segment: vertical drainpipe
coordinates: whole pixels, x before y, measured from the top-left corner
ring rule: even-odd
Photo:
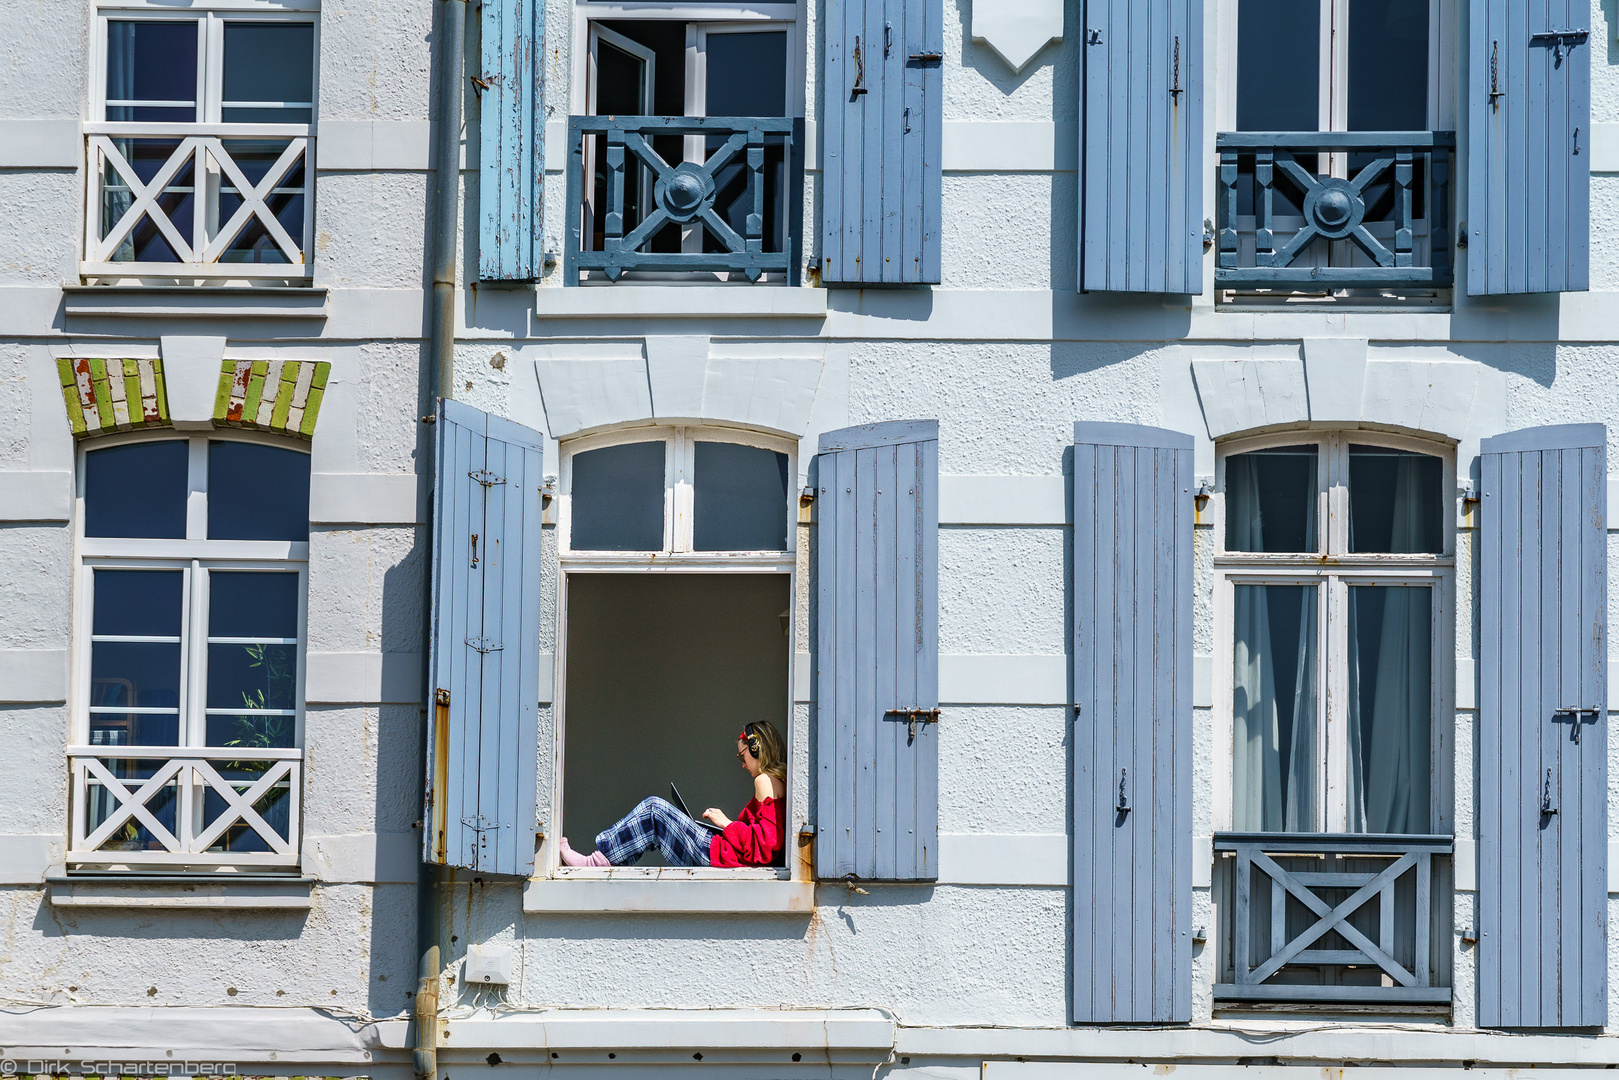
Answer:
[[[428,389],[426,400],[435,414],[438,397],[453,398],[454,316],[459,201],[466,0],[440,0],[436,64],[439,76],[436,90],[438,123],[434,134],[433,201],[434,230],[429,254],[432,283],[427,362],[422,373]],[[440,919],[437,867],[423,860],[419,865],[417,889],[417,949],[419,957],[419,980],[414,1002],[414,1073],[423,1080],[436,1080],[440,965],[439,927]],[[424,450],[425,474],[430,487],[436,466],[432,456],[436,440],[429,437]],[[430,761],[423,716],[419,776],[425,780]],[[432,632],[431,594],[426,605],[428,635]],[[431,671],[423,686],[432,687]],[[428,823],[424,812],[424,835]]]

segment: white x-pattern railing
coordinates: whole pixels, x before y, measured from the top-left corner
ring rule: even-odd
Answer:
[[[177,276],[231,278],[258,277],[301,278],[313,273],[308,257],[313,225],[313,137],[303,125],[230,125],[104,123],[87,125],[89,191],[83,273],[87,276]],[[119,250],[143,221],[150,223],[176,252],[179,262],[145,262],[118,258]],[[245,228],[255,223],[261,226],[287,262],[221,262]],[[286,141],[282,151],[257,182],[252,182],[230,152],[229,143],[245,140],[257,143]],[[178,142],[150,180],[144,180],[118,144],[132,140]],[[288,231],[269,204],[270,196],[290,192],[303,195],[302,224],[296,235]],[[192,191],[190,228],[182,232],[165,210],[161,199],[172,185]],[[128,192],[130,203],[112,223],[103,219],[109,171]],[[220,189],[234,189],[242,203],[224,222],[218,220]],[[301,182],[289,188],[286,182],[299,163],[303,165]],[[189,183],[175,185],[188,164],[192,166]]]
[[[239,865],[293,868],[299,864],[299,844],[302,750],[293,749],[201,748],[76,746],[68,748],[73,794],[69,864]],[[244,825],[261,839],[268,851],[223,851],[227,830]],[[275,789],[282,789],[287,809],[285,830],[274,827],[255,806]],[[174,789],[174,829],[167,826],[147,804],[166,789]],[[134,850],[104,846],[132,831],[143,831],[161,846]],[[115,775],[114,763],[140,763],[152,775],[137,779]],[[209,793],[219,797],[224,807],[210,819],[206,810]],[[232,763],[225,771],[250,773],[240,778],[221,775],[220,762]],[[99,821],[92,820],[93,803],[105,812]]]

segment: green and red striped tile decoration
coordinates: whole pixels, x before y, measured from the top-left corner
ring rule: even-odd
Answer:
[[[62,389],[72,433],[77,438],[141,429],[171,426],[161,359],[101,359],[64,357],[57,360]]]
[[[308,440],[312,437],[330,370],[328,362],[263,360],[251,361],[224,360],[214,414],[214,424],[277,433]]]

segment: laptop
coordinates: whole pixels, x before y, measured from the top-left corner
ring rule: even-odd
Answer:
[[[682,813],[689,817],[699,825],[709,831],[717,834],[724,832],[722,828],[704,819],[697,817],[691,813],[675,785],[671,782],[670,789],[671,803]]]

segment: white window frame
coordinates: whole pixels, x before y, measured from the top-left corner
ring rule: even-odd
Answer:
[[[308,542],[207,540],[208,443],[225,441],[246,442],[297,450],[285,438],[246,432],[161,432],[99,437],[78,448],[76,468],[74,645],[68,757],[136,757],[109,753],[105,746],[91,746],[91,664],[94,574],[98,570],[181,570],[184,575],[178,746],[132,748],[141,756],[222,761],[245,759],[291,761],[288,833],[292,852],[125,852],[72,850],[72,838],[85,834],[86,800],[82,781],[75,776],[71,802],[69,866],[80,869],[124,869],[169,872],[195,870],[217,871],[241,868],[297,870],[300,862],[307,633]],[[208,594],[211,572],[266,571],[296,574],[298,611],[293,747],[285,750],[247,752],[206,745],[206,707]],[[186,539],[85,537],[85,459],[90,452],[124,445],[185,440],[188,445]],[[202,784],[191,794],[182,793],[181,809],[192,807],[194,821],[200,823]]]
[[[94,5],[93,61],[88,100],[86,198],[84,245],[80,273],[87,279],[191,278],[292,280],[312,277],[314,227],[315,163],[314,147],[319,111],[320,6],[318,0],[212,0],[202,5],[178,8],[161,0],[105,0]],[[222,146],[202,145],[177,149],[174,156],[195,153],[194,171],[205,181],[205,199],[193,199],[193,235],[183,238],[197,257],[185,262],[153,263],[110,261],[111,248],[100,239],[102,172],[110,138],[135,136],[180,139],[217,139],[223,137],[287,138],[302,149],[277,171],[283,175],[301,160],[304,174],[302,190],[276,186],[265,195],[299,190],[305,207],[302,235],[291,237],[300,259],[283,264],[218,262],[217,255],[218,203],[228,152]],[[173,21],[198,23],[198,77],[195,120],[188,122],[109,122],[106,95],[108,26],[109,21]],[[309,123],[224,123],[223,118],[223,35],[225,22],[284,22],[313,24],[313,80],[309,102],[280,102],[272,104],[310,108]],[[242,191],[244,201],[251,202],[250,192]]]
[[[790,759],[787,800],[791,800],[796,721],[792,671],[800,645],[797,627],[798,590],[797,441],[787,437],[733,428],[691,425],[661,425],[626,428],[565,441],[559,449],[561,464],[555,509],[560,568],[556,614],[556,686],[553,697],[553,815],[560,821],[565,792],[568,582],[570,573],[740,573],[785,575],[788,589],[788,680],[783,705],[783,735]],[[656,552],[574,552],[570,545],[572,460],[577,453],[620,445],[662,440],[665,444],[664,550]],[[781,551],[692,551],[695,443],[725,442],[762,448],[787,455],[789,484],[782,510],[787,527],[788,548]],[[788,866],[738,868],[560,867],[555,844],[546,844],[547,861],[537,861],[536,876],[573,879],[762,880],[793,880],[799,869],[791,842],[783,837]]]
[[[1454,445],[1389,433],[1358,430],[1295,430],[1222,442],[1217,446],[1216,489],[1211,499],[1214,581],[1214,831],[1229,831],[1233,820],[1233,738],[1234,587],[1238,585],[1317,585],[1317,670],[1318,820],[1321,832],[1347,833],[1348,659],[1348,589],[1353,585],[1418,586],[1432,588],[1431,783],[1431,832],[1444,835],[1453,832],[1454,779],[1455,571],[1458,512]],[[1444,550],[1439,554],[1349,554],[1348,549],[1348,449],[1351,443],[1417,452],[1441,459],[1441,530]],[[1313,444],[1318,445],[1318,534],[1322,548],[1314,554],[1226,552],[1226,462],[1230,456],[1259,449]]]

